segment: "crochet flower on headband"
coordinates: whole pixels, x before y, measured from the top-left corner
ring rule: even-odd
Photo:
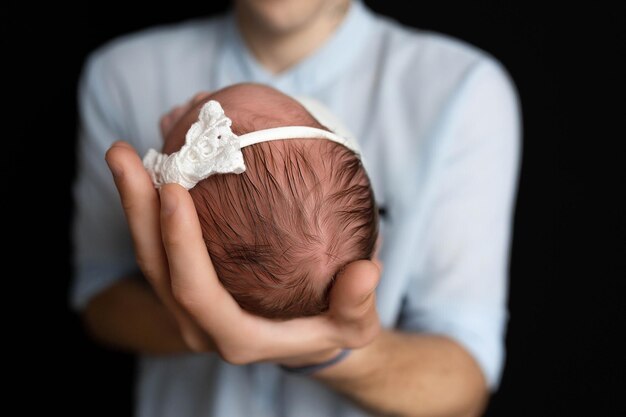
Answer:
[[[245,171],[245,165],[241,151],[239,138],[231,130],[231,120],[226,116],[220,104],[216,101],[208,101],[201,109],[198,120],[191,126],[186,135],[185,143],[179,151],[166,155],[150,149],[143,159],[144,165],[150,174],[154,183],[157,188],[167,183],[177,183],[188,189],[192,188],[201,180],[217,173],[241,173]]]
[[[200,181],[212,175],[230,173],[240,174],[246,169],[241,148],[266,141],[289,139],[328,139],[346,146],[360,156],[360,151],[355,139],[347,134],[343,136],[321,129],[305,126],[288,126],[261,130],[238,136],[231,131],[232,122],[225,114],[219,102],[211,100],[203,104],[198,120],[191,126],[186,135],[185,143],[180,150],[168,155],[149,149],[142,162],[150,175],[156,188],[168,183],[176,183],[190,190]],[[338,122],[317,102],[308,99],[301,102],[320,122],[336,130],[342,129]]]

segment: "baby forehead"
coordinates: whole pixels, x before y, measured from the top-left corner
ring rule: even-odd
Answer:
[[[251,83],[243,83],[227,87],[217,91],[210,95],[207,100],[214,100],[220,103],[225,113],[234,123],[250,123],[257,119],[260,123],[265,119],[273,120],[285,123],[307,122],[311,116],[298,101],[283,93],[269,86]],[[259,126],[256,128],[268,128],[273,126]]]
[[[286,140],[276,140],[257,144],[242,148],[247,165],[251,169],[256,169],[255,166],[259,163],[263,164],[263,169],[266,170],[273,165],[276,176],[280,176],[289,170],[285,167],[307,167],[307,169],[319,172],[325,171],[331,167],[336,165],[349,158],[346,157],[345,152],[337,152],[340,146],[328,140],[324,139],[313,140],[309,139],[290,139]]]
[[[208,96],[207,100],[215,100],[219,102],[226,112],[226,107],[239,108],[244,108],[257,111],[263,111],[276,105],[291,106],[298,106],[298,102],[285,94],[271,87],[265,85],[249,83],[243,84],[236,84],[217,91]]]

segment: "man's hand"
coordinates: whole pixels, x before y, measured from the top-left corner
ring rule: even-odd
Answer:
[[[120,141],[110,148],[106,157],[116,182],[134,241],[139,266],[163,303],[173,314],[186,344],[194,351],[215,351],[225,360],[234,364],[245,364],[260,361],[271,361],[290,366],[310,365],[323,362],[335,356],[341,348],[358,348],[344,360],[315,374],[319,380],[376,413],[403,416],[439,416],[462,417],[480,415],[487,398],[486,385],[479,366],[468,352],[453,340],[438,335],[401,333],[393,330],[381,332],[375,305],[375,290],[380,274],[379,266],[370,260],[351,263],[338,278],[331,292],[329,312],[315,317],[276,321],[255,316],[241,309],[217,278],[203,239],[194,205],[188,192],[178,185],[166,185],[157,193],[134,148]]]
[[[162,116],[159,121],[159,125],[162,137],[165,138],[182,117],[201,101],[206,100],[211,94],[211,92],[204,92],[199,92],[186,102],[180,105],[174,107],[167,113]]]
[[[271,320],[252,315],[242,309],[220,283],[205,245],[196,212],[190,195],[184,188],[173,184],[162,187],[159,194],[154,187],[137,154],[131,146],[118,141],[107,152],[106,158],[116,183],[134,242],[138,264],[164,305],[174,314],[186,342],[193,351],[217,351],[225,361],[236,364],[243,364],[261,361],[273,361],[292,366],[319,363],[333,356],[342,348],[358,348],[368,345],[381,330],[375,304],[375,290],[380,274],[378,266],[370,261],[358,261],[348,265],[338,278],[331,292],[329,312],[319,316],[282,321]]]

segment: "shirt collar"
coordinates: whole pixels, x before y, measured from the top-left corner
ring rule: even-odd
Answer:
[[[223,59],[220,59],[222,78],[227,84],[248,81],[258,82],[268,84],[289,93],[310,94],[328,82],[338,77],[358,55],[367,42],[367,37],[374,19],[370,11],[364,6],[360,0],[354,0],[351,4],[345,19],[327,41],[315,52],[291,68],[275,75],[266,70],[256,59],[246,46],[238,30],[232,10],[226,17],[224,31],[224,48]]]

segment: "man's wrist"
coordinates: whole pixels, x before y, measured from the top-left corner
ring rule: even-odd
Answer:
[[[281,369],[291,373],[305,375],[310,375],[317,372],[330,367],[342,361],[351,353],[352,349],[344,348],[346,349],[341,349],[331,357],[321,362],[313,363],[312,364],[298,365],[294,366],[290,365],[280,364]]]
[[[363,347],[352,350],[351,354],[335,366],[326,368],[315,373],[316,378],[331,384],[336,383],[346,383],[357,382],[362,383],[372,378],[378,371],[381,365],[387,361],[389,353],[382,349],[380,344],[390,333],[383,331],[369,344]]]

